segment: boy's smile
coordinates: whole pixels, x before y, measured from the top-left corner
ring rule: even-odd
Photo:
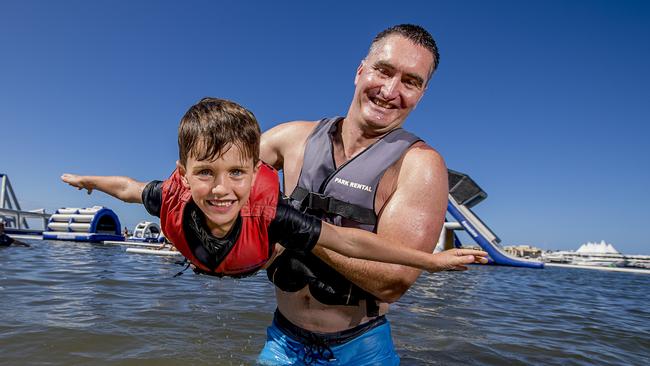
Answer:
[[[193,201],[205,215],[208,227],[214,236],[223,237],[229,232],[236,220],[241,209],[248,201],[252,185],[259,166],[255,164],[253,158],[244,158],[242,153],[238,146],[232,144],[222,155],[215,159],[198,161],[192,156],[188,157],[185,167],[179,163],[180,172],[183,177],[183,184],[190,189]]]

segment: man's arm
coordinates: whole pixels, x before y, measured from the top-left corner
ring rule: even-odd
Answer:
[[[278,170],[290,170],[293,166],[299,169],[302,165],[302,159],[296,158],[303,153],[307,138],[317,123],[306,121],[295,121],[281,124],[276,126],[262,134],[260,149],[260,158],[266,163]],[[286,166],[284,162],[292,163],[292,166]]]
[[[403,161],[397,181],[396,190],[384,206],[378,221],[377,234],[384,240],[397,247],[408,247],[429,253],[433,252],[444,221],[448,196],[448,185],[447,170],[443,160],[438,153],[429,148],[415,148],[408,151]],[[348,258],[328,250],[317,247],[312,251],[333,268],[357,285],[385,302],[393,302],[399,299],[417,279],[421,271],[408,267]]]
[[[143,203],[142,198],[142,193],[147,183],[137,181],[129,177],[119,176],[82,176],[65,173],[60,178],[66,183],[79,189],[86,189],[90,195],[94,189],[98,190],[108,194],[125,202],[132,203]]]
[[[294,188],[297,182],[302,163],[301,154],[304,148],[307,138],[316,124],[315,122],[297,121],[280,124],[262,134],[260,146],[260,156],[261,160],[278,170],[283,170],[283,188],[286,195],[290,195],[289,187]],[[279,245],[275,245],[272,257],[266,264],[270,264],[285,249]],[[290,166],[285,166],[285,161],[291,164]]]

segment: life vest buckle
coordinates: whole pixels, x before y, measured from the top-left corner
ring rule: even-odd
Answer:
[[[307,207],[315,210],[319,210],[325,212],[330,211],[330,197],[313,192],[309,192],[306,198],[307,203]]]

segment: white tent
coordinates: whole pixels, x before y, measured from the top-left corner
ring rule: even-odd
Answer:
[[[620,254],[612,245],[607,243],[603,240],[599,243],[595,243],[589,242],[580,246],[576,253],[589,254]]]

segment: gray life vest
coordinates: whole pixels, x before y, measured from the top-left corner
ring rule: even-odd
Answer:
[[[297,185],[290,198],[290,202],[295,208],[319,217],[335,225],[360,228],[372,232],[376,231],[377,217],[373,208],[378,184],[387,169],[402,157],[409,147],[421,139],[400,128],[390,132],[349,161],[336,168],[333,153],[332,137],[337,131],[338,122],[344,117],[322,119],[309,136],[305,149],[303,164]],[[368,316],[377,316],[379,310],[375,297],[352,283],[311,253],[301,254],[286,250],[267,268],[267,276],[281,291],[294,292],[308,286],[313,297],[323,304],[359,306],[359,300],[366,300],[366,311]]]
[[[401,128],[393,130],[338,168],[335,167],[332,142],[332,137],[337,131],[337,124],[343,117],[321,120],[308,139],[304,154],[304,161],[297,185],[291,196],[293,207],[305,210],[339,226],[360,228],[372,232],[376,231],[377,218],[374,205],[378,185],[386,170],[401,158],[411,145],[421,139]]]

